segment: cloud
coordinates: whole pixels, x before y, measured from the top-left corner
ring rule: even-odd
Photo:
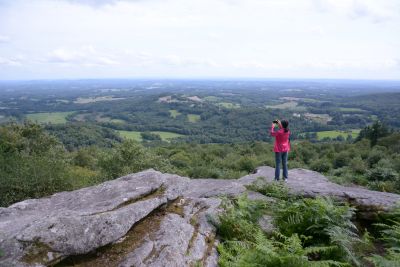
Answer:
[[[176,55],[168,55],[160,58],[160,62],[169,65],[177,66],[182,67],[218,67],[218,64],[213,60],[209,58],[189,57],[183,57]]]
[[[108,55],[104,55],[98,52],[93,46],[89,45],[90,46],[84,46],[78,49],[58,48],[52,51],[43,61],[51,63],[70,64],[76,64],[84,66],[103,66],[116,65],[120,63]]]
[[[9,40],[11,40],[9,36],[1,35],[0,36],[0,43],[7,43],[11,41]]]
[[[62,0],[68,2],[69,2],[73,4],[80,5],[86,5],[91,7],[98,8],[111,5],[115,5],[121,2],[140,2],[151,1],[149,0]]]
[[[311,0],[317,10],[321,12],[332,13],[345,16],[351,19],[358,19],[365,18],[369,20],[374,23],[379,23],[384,22],[390,20],[397,15],[394,10],[398,10],[399,6],[395,2],[388,0],[390,1],[354,0]]]
[[[21,60],[18,58],[10,58],[0,57],[0,65],[11,66],[21,66],[22,64]]]
[[[383,59],[381,60],[332,60],[312,61],[302,62],[290,64],[266,64],[266,63],[254,60],[248,61],[241,61],[233,62],[232,65],[234,68],[243,69],[252,69],[275,70],[290,70],[301,69],[324,70],[375,70],[392,69],[396,69],[400,67],[400,60],[396,59]]]

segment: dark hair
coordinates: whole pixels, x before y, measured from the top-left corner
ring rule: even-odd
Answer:
[[[281,122],[282,126],[284,129],[285,133],[289,131],[288,127],[289,123],[287,120],[282,120]]]

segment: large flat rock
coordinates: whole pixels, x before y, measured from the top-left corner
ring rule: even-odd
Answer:
[[[1,258],[0,266],[29,266],[35,263],[43,265],[48,265],[70,255],[89,253],[94,249],[116,241],[125,235],[134,224],[149,215],[152,211],[182,195],[187,188],[189,182],[188,178],[165,174],[150,170],[133,175],[130,175],[95,186],[69,192],[62,192],[47,198],[28,200],[14,204],[8,208],[0,210],[0,246],[5,256]]]
[[[260,167],[253,173],[236,180],[192,179],[150,170],[126,176],[94,186],[74,191],[57,193],[46,198],[25,200],[5,208],[0,208],[0,249],[4,254],[0,259],[0,266],[94,266],[98,267],[121,266],[217,266],[218,256],[216,249],[218,242],[215,228],[209,221],[210,216],[217,216],[222,196],[236,196],[246,192],[251,199],[270,201],[272,206],[274,201],[258,193],[247,191],[246,186],[251,184],[259,178],[268,183],[273,183],[274,169],[270,167]],[[329,182],[327,178],[318,173],[302,169],[294,169],[289,171],[289,180],[287,185],[292,193],[308,197],[314,197],[320,195],[330,196],[351,202],[361,211],[389,211],[400,199],[400,195],[367,190],[357,187],[346,187]],[[270,218],[265,217],[260,222],[266,232],[271,230]]]

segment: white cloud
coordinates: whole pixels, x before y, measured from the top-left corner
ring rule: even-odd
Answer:
[[[190,57],[183,57],[176,55],[168,55],[160,58],[160,62],[165,64],[170,65],[181,67],[218,67],[218,64],[213,60],[208,58]]]
[[[399,4],[392,0],[386,1],[362,0],[313,0],[314,5],[319,11],[324,12],[330,12],[346,16],[352,19],[357,19],[366,18],[370,20],[374,23],[380,23],[389,20],[398,15],[399,9],[400,8]]]
[[[258,69],[271,70],[269,69],[282,70],[306,69],[325,70],[349,70],[353,69],[366,70],[374,70],[397,69],[400,67],[400,61],[397,59],[383,59],[381,60],[332,60],[310,61],[298,63],[288,64],[268,64],[254,60],[250,61],[245,61],[233,62],[232,65],[234,68],[245,69]]]
[[[292,77],[293,75],[324,78],[326,74],[337,77],[370,78],[399,78],[398,67],[400,37],[399,33],[400,17],[399,0],[208,0],[27,0],[0,1],[0,42],[9,42],[0,46],[1,63],[0,80],[4,75],[6,66],[23,64],[23,68],[9,68],[15,77],[25,78],[41,76],[51,78],[59,73],[70,78],[87,76],[92,77],[165,76],[178,74],[187,77],[220,75],[225,77],[256,76]],[[15,58],[19,54],[27,55],[25,59]]]
[[[0,43],[7,43],[11,41],[9,40],[11,40],[9,36],[4,35],[0,35]]]
[[[88,46],[84,46],[77,49],[63,48],[58,48],[52,51],[49,55],[45,57],[44,61],[52,63],[71,64],[76,64],[84,66],[97,66],[116,65],[120,63],[114,59],[111,56],[100,54],[93,46],[89,45]]]
[[[0,57],[0,65],[10,66],[14,67],[15,66],[20,66],[22,65],[20,60],[17,58],[8,58]]]

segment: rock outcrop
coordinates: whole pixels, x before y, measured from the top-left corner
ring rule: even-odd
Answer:
[[[216,266],[218,257],[216,249],[218,242],[214,227],[208,220],[220,211],[220,196],[236,196],[245,192],[253,199],[269,199],[259,193],[247,191],[246,186],[260,178],[267,182],[273,182],[273,167],[259,167],[256,172],[236,180],[192,179],[150,170],[125,176],[102,184],[70,192],[57,193],[47,198],[26,200],[15,204],[7,208],[0,208],[0,249],[3,253],[0,259],[0,266],[197,266]],[[365,189],[341,186],[330,182],[323,176],[318,173],[301,169],[294,169],[289,172],[288,186],[292,193],[310,197],[318,195],[327,195],[349,201],[362,211],[389,211],[400,199],[400,195],[371,191]],[[273,226],[269,224],[270,218],[265,217],[261,223],[269,229]]]
[[[388,211],[395,207],[395,205],[400,203],[400,195],[391,193],[381,192],[369,190],[359,187],[347,187],[330,182],[326,177],[317,172],[303,169],[293,169],[289,171],[289,178],[286,184],[292,194],[299,195],[306,197],[315,197],[319,195],[324,196],[330,196],[340,200],[347,201],[358,209],[359,212],[365,212],[365,213],[377,211]],[[237,182],[243,185],[249,185],[256,181],[259,176],[266,182],[274,182],[274,168],[264,166],[257,169],[255,173],[243,177],[237,180]]]

